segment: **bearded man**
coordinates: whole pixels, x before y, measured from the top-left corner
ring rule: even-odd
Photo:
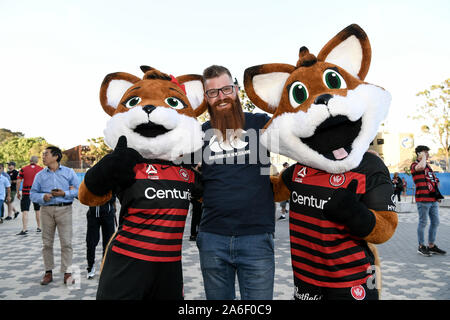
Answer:
[[[274,269],[275,271],[273,234],[275,225],[273,194],[269,180],[270,160],[268,152],[259,142],[259,131],[271,119],[265,114],[244,113],[239,98],[239,87],[233,82],[231,74],[227,68],[214,65],[205,69],[203,75],[205,92],[210,120],[202,125],[205,136],[202,161],[202,171],[204,187],[202,216],[197,237],[197,245],[199,250],[201,267],[207,299],[235,300],[235,279],[237,273],[241,299],[246,300],[254,299],[269,300],[273,298]]]

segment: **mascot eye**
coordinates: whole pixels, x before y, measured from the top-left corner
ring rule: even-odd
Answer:
[[[289,93],[289,98],[291,105],[295,108],[297,107],[305,101],[308,97],[308,91],[306,87],[303,83],[296,81],[290,86]]]
[[[342,76],[337,72],[335,70],[329,69],[325,71],[323,76],[323,80],[326,86],[331,89],[343,89],[347,88],[346,83]]]
[[[127,108],[132,108],[139,104],[140,103],[142,99],[139,97],[136,96],[128,98],[124,104]]]
[[[179,99],[175,97],[170,97],[166,99],[165,98],[165,103],[169,105],[171,107],[178,110],[181,109],[183,109],[185,106],[183,102]]]

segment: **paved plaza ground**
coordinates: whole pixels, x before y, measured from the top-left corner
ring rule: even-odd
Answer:
[[[16,235],[21,229],[21,214],[17,219],[3,222],[0,227],[0,300],[95,300],[98,279],[98,275],[92,280],[86,280],[86,247],[85,243],[87,207],[81,204],[76,200],[73,205],[73,228],[74,232],[73,245],[73,267],[76,284],[70,287],[63,284],[63,275],[59,273],[60,259],[59,237],[55,237],[55,260],[57,268],[54,272],[54,281],[46,286],[39,285],[44,272],[41,251],[42,245],[41,234],[36,232],[36,224],[32,208],[29,214],[29,233],[26,237]],[[399,225],[392,239],[386,243],[378,246],[382,267],[382,300],[450,300],[450,253],[442,256],[423,257],[417,253],[417,212],[399,213]],[[293,284],[290,258],[288,220],[276,222],[275,247],[275,256],[276,262],[274,300],[291,300],[293,295]],[[190,229],[190,216],[189,214],[184,235],[183,246],[183,267],[185,298],[189,300],[204,300],[205,298],[197,248],[195,242],[189,241]],[[437,243],[441,248],[450,252],[450,208],[441,206]],[[97,250],[98,261],[101,255],[101,245],[99,244]],[[98,271],[100,261],[95,263]]]

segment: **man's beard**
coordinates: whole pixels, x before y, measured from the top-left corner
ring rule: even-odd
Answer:
[[[236,96],[236,99],[226,98],[222,100],[216,101],[212,106],[208,104],[208,110],[210,117],[210,122],[212,127],[218,131],[216,134],[218,135],[220,133],[224,137],[223,141],[231,141],[230,137],[233,136],[239,137],[245,124],[245,119],[241,104],[238,96]],[[219,104],[224,103],[230,103],[232,106],[223,110],[217,107]]]

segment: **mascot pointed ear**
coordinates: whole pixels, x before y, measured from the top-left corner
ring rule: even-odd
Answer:
[[[205,112],[207,108],[207,104],[204,95],[203,78],[201,75],[191,74],[179,76],[178,75],[177,79],[179,83],[184,85],[185,87],[187,97],[195,114],[196,117],[200,116],[204,112]]]
[[[103,108],[106,113],[111,116],[114,114],[121,99],[125,92],[135,83],[142,79],[128,73],[120,72],[108,74],[105,78],[102,83],[100,90],[100,101]]]
[[[371,48],[369,40],[366,34],[362,28],[355,24],[352,24],[345,28],[329,41],[322,49],[317,57],[318,60],[332,63],[342,68],[354,76],[363,81],[366,76],[370,67],[371,57]]]
[[[294,66],[287,64],[264,64],[247,68],[244,73],[244,88],[249,99],[259,108],[269,113],[273,114],[278,106],[282,95],[284,86],[286,81],[295,68]]]

